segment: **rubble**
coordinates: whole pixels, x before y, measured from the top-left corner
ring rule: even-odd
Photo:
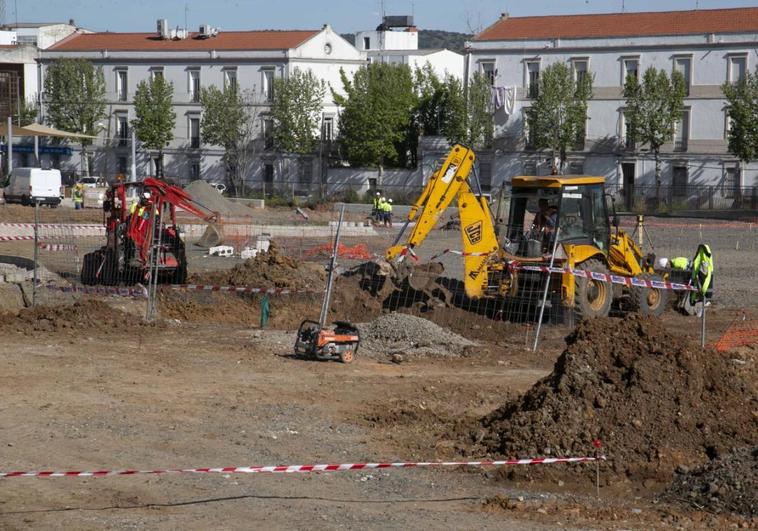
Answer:
[[[402,313],[387,313],[368,323],[357,324],[361,337],[361,351],[384,356],[388,356],[396,362],[399,357],[401,361],[409,356],[453,356],[463,354],[477,343],[449,331],[426,319]]]
[[[683,468],[661,498],[670,501],[684,503],[718,513],[729,512],[748,518],[758,517],[758,446],[739,448],[720,458],[692,470]]]

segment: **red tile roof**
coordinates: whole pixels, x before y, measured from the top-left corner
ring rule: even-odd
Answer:
[[[518,40],[568,38],[627,37],[746,32],[758,31],[758,7],[746,8],[681,11],[573,15],[559,16],[542,16],[503,18],[484,30],[474,37],[473,41]]]
[[[99,50],[120,51],[193,51],[216,50],[278,50],[295,48],[321,31],[319,30],[301,30],[289,31],[264,30],[260,31],[219,31],[217,36],[204,39],[196,38],[199,33],[190,33],[188,39],[178,40],[161,40],[156,33],[119,33],[107,32],[83,34],[75,33],[52,46],[46,51],[95,51]]]

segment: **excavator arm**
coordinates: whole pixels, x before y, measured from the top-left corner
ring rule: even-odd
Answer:
[[[415,284],[411,277],[417,274],[407,259],[409,255],[415,258],[414,249],[422,244],[436,224],[442,214],[457,196],[458,212],[462,237],[465,276],[464,283],[467,295],[471,297],[481,297],[487,288],[489,264],[493,255],[500,251],[489,207],[485,197],[478,196],[473,192],[469,183],[469,178],[475,162],[475,155],[472,150],[460,145],[454,145],[441,166],[432,176],[417,200],[412,206],[405,226],[396,239],[394,245],[386,250],[385,259],[391,264],[399,277],[408,279],[414,289],[426,284],[422,281]],[[414,220],[415,225],[406,241],[400,243],[406,228]],[[441,271],[432,269],[430,273],[437,273]]]
[[[398,235],[393,246],[387,249],[385,257],[389,262],[405,255],[423,242],[434,227],[442,214],[448,207],[464,185],[468,187],[467,181],[475,161],[475,156],[473,151],[456,143],[451,150],[442,165],[432,176],[417,200],[411,207],[406,224]],[[415,221],[415,225],[406,242],[400,243],[409,224]]]

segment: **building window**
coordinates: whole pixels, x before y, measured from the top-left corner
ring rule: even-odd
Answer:
[[[197,116],[191,116],[188,118],[189,122],[189,127],[190,147],[194,149],[200,148],[200,118]]]
[[[224,71],[224,90],[236,90],[238,85],[237,84],[237,68],[225,68]]]
[[[685,165],[674,165],[672,172],[672,196],[678,198],[687,197],[688,193],[688,167]]]
[[[263,129],[264,145],[264,149],[273,149],[274,145],[273,124],[273,120],[270,118],[265,118],[263,121]]]
[[[128,171],[128,161],[127,157],[123,156],[119,156],[117,159],[117,174],[123,177],[127,175]]]
[[[262,82],[263,92],[267,101],[269,102],[273,101],[274,93],[274,68],[267,68],[262,70]]]
[[[128,145],[129,135],[130,135],[128,121],[128,117],[126,113],[120,113],[116,115],[116,130],[118,142],[118,146],[123,147]]]
[[[622,111],[621,114],[621,120],[620,118],[621,128],[620,135],[624,149],[630,150],[634,150],[636,148],[636,144],[632,134],[631,133],[631,126],[629,118],[627,114]]]
[[[747,70],[747,54],[728,56],[728,81],[733,84],[736,84],[745,79]]]
[[[526,176],[536,176],[537,174],[537,167],[536,162],[532,161],[528,161],[523,163],[523,174]]]
[[[581,161],[569,161],[567,171],[567,175],[584,175],[584,163]]]
[[[683,112],[681,117],[675,127],[674,146],[674,151],[687,151],[687,147],[689,134],[690,114],[690,110],[686,108]]]
[[[526,149],[533,149],[534,145],[534,133],[529,126],[529,120],[528,118],[529,108],[523,108],[522,111],[523,136],[525,144]]]
[[[164,79],[164,71],[163,67],[153,67],[151,68],[150,69],[150,76],[152,81],[153,81],[158,78]]]
[[[571,60],[572,70],[574,80],[577,85],[580,84],[588,73],[588,58],[576,58]]]
[[[735,167],[726,167],[723,181],[721,191],[722,196],[726,198],[734,198],[735,192],[739,186],[738,174]]]
[[[491,191],[492,175],[492,162],[479,161],[479,180],[482,192],[487,193]]]
[[[201,163],[200,159],[191,159],[190,164],[190,177],[191,181],[199,180],[201,172]]]
[[[127,69],[117,69],[116,72],[116,79],[117,97],[118,101],[127,101],[128,97],[128,84]]]
[[[365,50],[369,50],[371,42],[369,37],[364,37],[363,40],[363,49]]]
[[[527,93],[529,98],[537,98],[539,91],[540,65],[539,61],[530,61],[526,63],[526,73]]]
[[[322,140],[326,142],[330,142],[333,140],[334,128],[334,118],[330,116],[326,116],[323,118],[322,129]]]
[[[495,65],[494,61],[484,61],[480,63],[480,70],[482,74],[486,77],[492,87],[495,85],[495,80],[496,74]]]
[[[189,84],[188,88],[190,97],[190,101],[195,102],[200,102],[200,69],[192,69],[188,71],[188,80]]]
[[[691,66],[692,66],[692,56],[679,56],[674,58],[674,71],[680,72],[684,78],[685,84],[685,95],[688,96],[690,95],[690,89],[692,78]]]
[[[639,57],[630,57],[628,58],[622,58],[622,65],[621,82],[622,86],[626,84],[626,80],[631,76],[636,80],[639,81]]]

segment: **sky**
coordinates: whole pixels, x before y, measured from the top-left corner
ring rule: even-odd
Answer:
[[[5,7],[5,22],[63,22],[73,18],[79,26],[96,31],[153,32],[158,18],[167,18],[171,27],[185,27],[185,13],[188,27],[195,31],[200,24],[208,24],[222,30],[269,29],[317,29],[327,22],[338,32],[345,33],[374,29],[381,21],[382,13],[389,15],[413,14],[418,28],[471,33],[478,31],[495,22],[502,11],[514,16],[530,16],[585,13],[620,12],[623,4],[626,11],[684,10],[758,6],[758,0],[487,0],[213,0],[0,0]]]

